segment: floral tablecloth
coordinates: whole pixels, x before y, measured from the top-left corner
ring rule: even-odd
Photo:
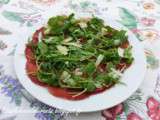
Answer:
[[[160,120],[160,70],[159,66],[160,54],[160,0],[0,0],[0,120],[68,120]],[[43,14],[48,11],[49,12],[53,12],[49,9],[61,11],[59,12],[64,13],[67,11],[76,12],[80,14],[91,14],[101,16],[107,16],[110,18],[114,19],[125,26],[133,32],[137,37],[143,46],[146,54],[148,67],[144,81],[139,89],[127,100],[125,102],[107,110],[92,113],[88,113],[84,114],[78,113],[72,114],[64,112],[52,107],[47,106],[34,98],[23,88],[16,77],[14,70],[13,63],[13,58],[14,52],[18,43],[18,34],[22,33],[24,29],[30,29],[43,20]],[[104,101],[108,101],[104,99]]]

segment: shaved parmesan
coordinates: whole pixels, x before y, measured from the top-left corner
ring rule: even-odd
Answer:
[[[88,25],[84,22],[80,22],[79,24],[81,28],[86,28],[87,26]]]
[[[106,35],[104,34],[108,33],[108,30],[105,28],[103,28],[101,29],[102,35]]]
[[[72,37],[67,37],[69,38],[64,39],[64,43],[67,43],[71,41],[72,39]]]
[[[38,38],[39,41],[42,41],[42,33],[39,33]]]
[[[102,61],[104,57],[104,56],[100,54],[97,59],[95,64],[96,66],[97,67]]]
[[[65,45],[69,45],[81,48],[82,45],[79,43],[74,42],[70,42],[68,43],[64,43]]]
[[[71,76],[67,71],[63,71],[63,72],[60,78],[65,81],[66,80],[70,78]]]
[[[76,68],[75,71],[75,75],[78,75],[79,76],[83,74],[80,69],[81,68]]]
[[[68,50],[66,46],[58,45],[56,46],[58,50],[61,54],[66,55],[68,54]]]
[[[118,48],[118,53],[120,57],[124,57],[124,49],[120,48]]]
[[[111,68],[112,72],[110,73],[108,73],[112,76],[114,77],[112,78],[116,78],[114,79],[119,78],[123,75],[119,70],[118,70]]]

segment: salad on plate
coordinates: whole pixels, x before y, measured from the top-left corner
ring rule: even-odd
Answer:
[[[86,98],[89,96],[102,92],[114,86],[114,85],[124,83],[121,80],[124,71],[132,64],[134,60],[132,54],[132,47],[128,41],[128,37],[125,30],[117,30],[105,24],[103,20],[97,17],[85,18],[80,18],[78,19],[74,17],[74,14],[70,14],[69,16],[63,15],[52,17],[49,19],[47,25],[40,28],[41,29],[36,30],[31,39],[30,38],[27,44],[26,43],[25,55],[27,59],[26,66],[26,70],[27,74],[32,81],[36,84],[46,87],[51,94],[55,96],[71,100],[78,100]]]

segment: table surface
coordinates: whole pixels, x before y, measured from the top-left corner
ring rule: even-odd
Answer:
[[[160,52],[160,0],[0,0],[0,120],[64,120],[131,120],[160,120],[160,70],[159,66]],[[18,35],[27,29],[28,30],[33,28],[36,24],[40,23],[44,19],[44,15],[46,12],[50,12],[53,10],[57,10],[62,14],[68,11],[73,12],[81,14],[103,16],[107,16],[117,21],[125,26],[133,32],[137,37],[143,46],[146,54],[147,60],[147,67],[148,67],[144,81],[140,87],[129,99],[122,103],[110,109],[92,113],[81,114],[81,113],[72,114],[57,110],[56,108],[50,107],[42,103],[31,96],[21,85],[16,77],[14,70],[13,64],[13,60],[14,52],[18,43]]]

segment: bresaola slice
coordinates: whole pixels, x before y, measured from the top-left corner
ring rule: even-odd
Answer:
[[[36,72],[38,71],[37,67],[35,63],[30,61],[27,61],[26,66],[26,70],[28,75],[32,82],[34,82],[34,83],[39,85],[42,86],[46,86],[46,84],[41,82],[37,77]]]
[[[69,90],[56,87],[50,86],[47,87],[49,92],[53,95],[57,97],[63,98],[71,100],[80,100],[88,97],[92,94],[87,94],[87,93],[79,95],[80,96],[75,97],[74,98],[72,93],[71,95],[71,92]]]
[[[37,44],[39,40],[39,36],[41,32],[43,38],[44,34],[44,27],[42,27],[38,30],[35,30],[37,31],[33,34],[32,41],[34,44]]]
[[[34,62],[35,58],[32,50],[31,47],[27,46],[26,45],[25,54],[25,55],[27,59],[27,61]]]
[[[26,66],[26,67],[28,74],[33,74],[37,73],[38,69],[36,64],[33,62],[27,61]]]
[[[94,92],[90,93],[85,93],[75,97],[74,98],[72,92],[76,92],[72,90],[64,89],[60,88],[51,86],[47,86],[49,92],[53,95],[57,97],[63,98],[71,100],[80,100],[88,97],[92,95],[100,93],[111,87],[113,85],[110,86],[101,88],[97,88]]]

